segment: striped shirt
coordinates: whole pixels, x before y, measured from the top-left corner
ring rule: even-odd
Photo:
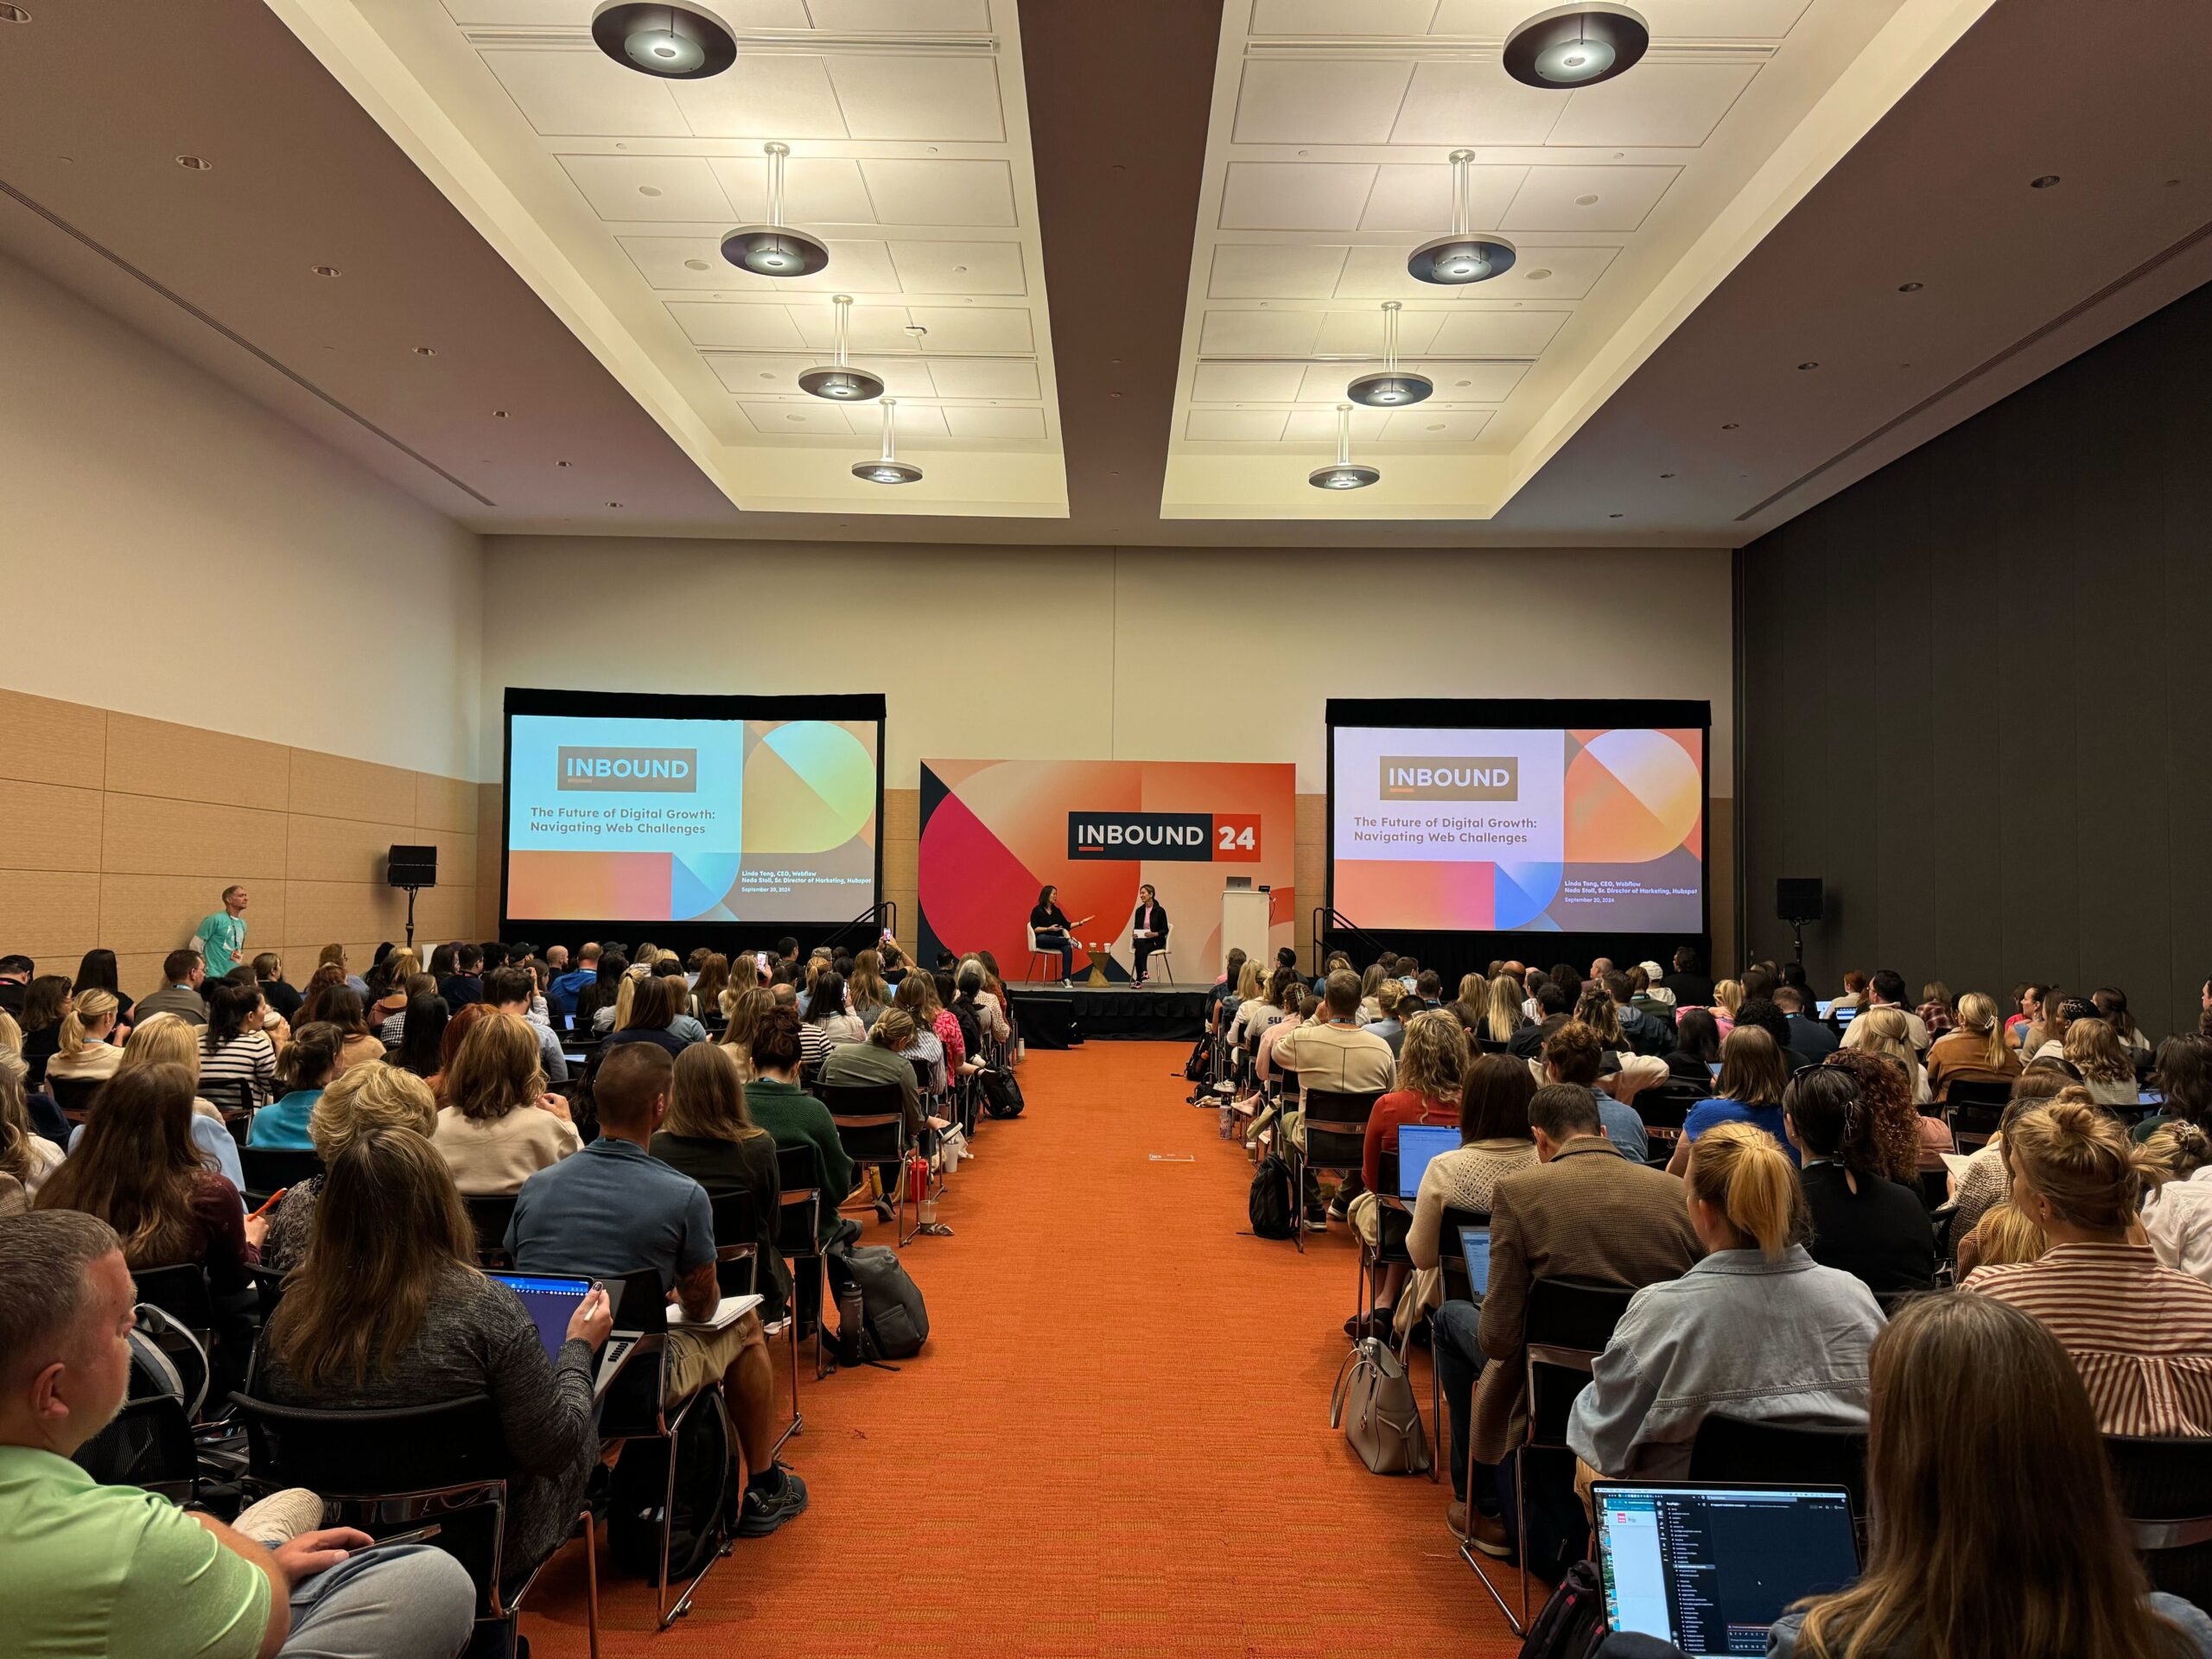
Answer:
[[[2162,1264],[2146,1245],[2084,1243],[2056,1245],[2037,1262],[1983,1268],[1970,1274],[1963,1288],[2006,1301],[2035,1317],[2058,1339],[2077,1367],[2105,1434],[2180,1437],[2212,1436],[2212,1286]]]
[[[274,1046],[264,1031],[242,1033],[210,1054],[203,1043],[200,1063],[200,1094],[210,1094],[207,1085],[251,1082],[254,1105],[266,1104],[274,1095]],[[233,1107],[238,1098],[235,1087],[224,1089],[213,1097],[226,1109]]]

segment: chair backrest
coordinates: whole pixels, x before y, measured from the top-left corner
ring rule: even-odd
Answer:
[[[516,1194],[465,1195],[463,1200],[477,1234],[480,1261],[504,1261],[506,1257],[505,1237],[518,1202]]]
[[[132,1270],[137,1288],[136,1301],[153,1305],[194,1332],[206,1333],[213,1329],[214,1319],[212,1299],[204,1269],[194,1262],[167,1267]]]
[[[1787,1427],[1708,1414],[1700,1423],[1693,1443],[1688,1478],[1696,1481],[1843,1486],[1849,1491],[1854,1515],[1867,1516],[1866,1484],[1866,1431],[1838,1427]]]
[[[156,1492],[182,1506],[196,1494],[199,1462],[184,1402],[173,1395],[163,1394],[127,1401],[117,1416],[74,1453],[72,1459],[99,1484],[135,1486]]]
[[[750,1294],[756,1287],[759,1268],[756,1258],[760,1223],[757,1197],[749,1191],[741,1190],[710,1195],[712,1225],[716,1245],[718,1282],[723,1295]]]
[[[250,1145],[241,1148],[239,1154],[247,1192],[263,1198],[322,1173],[324,1168],[319,1154],[311,1149],[257,1148]]]
[[[816,1093],[830,1113],[845,1151],[857,1163],[877,1164],[899,1161],[905,1151],[904,1093],[896,1084],[818,1084]]]
[[[1564,1446],[1567,1415],[1577,1395],[1589,1382],[1591,1364],[1610,1340],[1613,1329],[1635,1292],[1629,1287],[1555,1278],[1536,1278],[1530,1286],[1524,1319],[1525,1359],[1530,1445]]]
[[[250,1471],[262,1481],[308,1488],[327,1497],[395,1495],[505,1477],[510,1463],[497,1411],[489,1395],[478,1395],[429,1404],[373,1410],[331,1410],[277,1404],[235,1392],[231,1397],[248,1428]]]
[[[918,1090],[923,1096],[927,1096],[933,1091],[933,1071],[931,1064],[925,1057],[909,1057],[909,1063],[913,1071]]]
[[[1999,1112],[2011,1098],[2011,1085],[2008,1082],[1953,1078],[1948,1082],[1942,1098],[1944,1104],[1955,1106],[1969,1105],[1997,1108]]]
[[[2170,1439],[2106,1435],[2105,1444],[2114,1477],[2115,1488],[2152,1586],[2203,1606],[2212,1602],[2212,1439]]]
[[[73,1122],[84,1122],[92,1108],[94,1100],[105,1080],[48,1074],[46,1085],[65,1117]]]
[[[822,1198],[817,1148],[810,1143],[778,1148],[779,1192],[778,1248],[785,1255],[812,1255],[818,1249],[818,1224]]]
[[[1365,1127],[1380,1092],[1351,1092],[1308,1088],[1302,1091],[1306,1140],[1305,1166],[1320,1170],[1358,1169],[1363,1160]]]

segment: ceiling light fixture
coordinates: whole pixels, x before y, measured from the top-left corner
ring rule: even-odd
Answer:
[[[1625,73],[1643,59],[1650,44],[1649,29],[1640,15],[1621,5],[1568,4],[1554,8],[1525,21],[1509,35],[1503,52],[1503,67],[1516,80],[1543,90],[1569,90],[1595,85]]]
[[[1912,293],[1921,291],[1924,286],[1922,283],[1915,281],[1900,284],[1897,290],[1902,293]]]
[[[728,233],[721,241],[721,257],[741,269],[771,278],[785,278],[810,275],[823,270],[830,264],[830,252],[824,242],[783,224],[784,166],[790,147],[772,141],[763,147],[766,159],[766,224],[741,226]]]
[[[2040,190],[2055,187],[2062,181],[2061,175],[2048,175],[2040,176],[2030,181],[2030,188]]]
[[[1417,280],[1438,285],[1457,286],[1482,282],[1502,274],[1511,267],[1516,256],[1511,244],[1498,238],[1477,238],[1471,233],[1471,181],[1469,165],[1475,157],[1471,149],[1457,149],[1448,156],[1452,170],[1453,231],[1419,245],[1408,260],[1408,270]]]
[[[175,157],[177,165],[188,170],[202,171],[212,170],[213,163],[196,155],[181,154]]]
[[[883,414],[881,454],[876,461],[855,463],[851,469],[854,475],[865,481],[883,485],[899,485],[918,481],[924,477],[923,468],[914,464],[899,461],[895,454],[895,398],[885,397],[881,404]]]
[[[849,365],[847,359],[849,311],[853,302],[849,295],[833,296],[834,321],[834,353],[832,365],[805,370],[798,378],[799,389],[811,396],[843,403],[861,403],[882,397],[886,384],[876,375]]]
[[[27,23],[31,21],[31,14],[22,6],[12,3],[0,4],[0,22],[16,23]]]
[[[1345,395],[1354,402],[1366,406],[1389,408],[1409,406],[1428,398],[1435,390],[1432,380],[1414,372],[1400,370],[1397,360],[1400,302],[1383,302],[1384,367],[1382,372],[1357,377],[1349,384]]]
[[[1370,466],[1353,463],[1350,458],[1350,423],[1351,404],[1341,404],[1337,406],[1338,419],[1337,456],[1335,464],[1317,469],[1309,474],[1309,485],[1324,490],[1340,491],[1365,487],[1379,481],[1380,470]]]
[[[727,71],[737,59],[737,43],[730,27],[711,11],[696,4],[636,3],[632,0],[603,0],[592,14],[591,32],[594,42],[607,57],[626,67],[661,79],[701,79]]]
[[[341,275],[340,270],[334,266],[325,264],[318,264],[311,268],[311,273],[320,277],[329,278],[336,278]]]

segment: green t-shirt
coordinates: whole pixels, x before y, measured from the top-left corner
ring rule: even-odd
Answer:
[[[233,969],[243,952],[247,925],[242,918],[232,918],[226,910],[209,914],[200,925],[194,938],[202,951],[207,976],[210,979],[219,978]]]
[[[79,1466],[45,1450],[10,1446],[0,1449],[0,1624],[6,1652],[48,1658],[157,1654],[176,1659],[251,1659],[258,1653],[269,1618],[270,1580],[166,1500],[137,1487],[99,1485]]]

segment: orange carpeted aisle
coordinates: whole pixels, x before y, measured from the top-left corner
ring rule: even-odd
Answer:
[[[1344,1228],[1309,1241],[1307,1255],[1245,1234],[1249,1166],[1207,1113],[1184,1104],[1183,1044],[1097,1043],[1071,1052],[1033,1053],[1020,1073],[1030,1106],[1020,1121],[985,1123],[940,1212],[957,1236],[915,1239],[903,1255],[931,1307],[931,1341],[896,1375],[864,1368],[800,1383],[807,1427],[785,1457],[810,1484],[811,1510],[772,1539],[740,1541],[669,1633],[652,1635],[651,1592],[634,1581],[602,1576],[605,1654],[855,1656],[1451,1654],[1488,1659],[1518,1649],[1444,1527],[1449,1485],[1369,1475],[1326,1417],[1353,1296],[1354,1253]],[[538,1659],[586,1653],[581,1545],[549,1567],[523,1627]],[[1414,1379],[1427,1413],[1427,1370],[1417,1352]]]

